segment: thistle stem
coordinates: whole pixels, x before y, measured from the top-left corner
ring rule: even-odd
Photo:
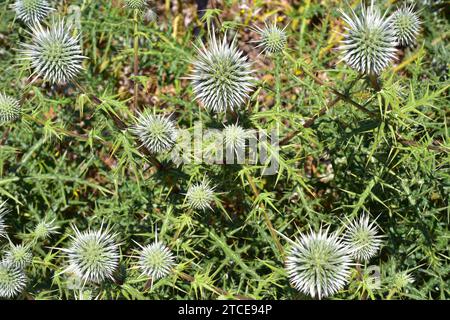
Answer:
[[[380,83],[377,75],[373,74],[369,74],[368,77],[369,82],[373,89],[377,92],[379,92],[381,89]]]
[[[139,12],[138,10],[134,10],[134,44],[133,48],[134,52],[134,94],[133,106],[133,110],[136,111],[138,110],[138,95],[139,97],[138,90],[138,81],[137,76],[138,78],[139,60],[139,45],[138,24],[138,18]]]

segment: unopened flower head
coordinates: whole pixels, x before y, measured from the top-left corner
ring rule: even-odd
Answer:
[[[131,130],[148,150],[153,153],[157,153],[171,149],[175,143],[177,136],[177,130],[174,123],[169,117],[162,115],[154,115],[148,110],[146,110],[138,116],[137,123],[133,126]]]
[[[220,42],[213,33],[209,40],[208,49],[203,42],[200,48],[197,48],[198,54],[197,58],[193,62],[193,72],[189,78],[192,80],[193,90],[197,100],[201,102],[208,111],[217,113],[240,108],[245,102],[253,88],[254,79],[252,75],[251,65],[241,51],[237,47],[235,38],[231,43],[227,43],[226,34]]]
[[[40,22],[48,16],[50,12],[54,10],[49,4],[49,2],[45,0],[16,0],[12,5],[12,7],[15,11],[19,19],[28,25],[32,25],[36,23]]]
[[[5,220],[5,216],[9,211],[6,206],[6,202],[4,202],[0,204],[0,238],[6,238],[7,236],[6,228],[7,228]]]
[[[31,263],[32,259],[32,254],[28,246],[21,244],[15,245],[11,243],[8,251],[6,251],[5,256],[5,260],[15,266],[19,268],[23,269],[29,265]]]
[[[342,51],[344,61],[352,68],[364,74],[377,75],[389,65],[396,56],[397,49],[396,48],[397,43],[393,28],[391,19],[386,17],[386,13],[382,16],[379,10],[375,8],[372,2],[368,8],[362,5],[359,16],[352,10],[350,16],[341,11],[343,18],[347,25],[345,28],[346,33],[339,49]]]
[[[72,238],[72,242],[69,248],[65,249],[61,249],[66,255],[70,266],[64,271],[73,273],[85,282],[90,282],[99,283],[108,278],[113,280],[113,274],[117,268],[120,259],[119,246],[116,241],[117,234],[110,233],[108,228],[104,229],[102,224],[99,230],[94,231],[90,229],[81,233],[74,225],[73,228],[75,234]]]
[[[18,267],[13,265],[4,259],[3,261],[0,261],[0,298],[13,298],[21,293],[25,289],[26,283],[26,276],[23,270]]]
[[[82,69],[82,63],[85,57],[82,54],[82,50],[79,35],[73,36],[71,32],[71,26],[66,24],[63,19],[57,22],[53,22],[49,28],[44,27],[40,24],[37,24],[32,27],[32,40],[30,44],[22,44],[23,48],[22,53],[22,60],[29,61],[33,70],[32,76],[39,77],[53,84],[64,84],[72,80],[79,74]]]
[[[398,289],[399,290],[406,288],[406,287],[414,282],[414,278],[406,271],[401,271],[403,272],[399,272],[394,275],[393,283],[394,287]]]
[[[409,5],[409,6],[405,4],[404,6],[400,8],[393,14],[392,19],[395,36],[397,37],[397,41],[403,46],[406,46],[414,44],[419,33],[421,23],[417,13],[414,12],[414,4]]]
[[[150,277],[154,280],[162,278],[168,275],[174,265],[174,257],[169,248],[159,241],[156,241],[153,243],[143,247],[139,245],[141,248],[138,252],[138,266],[141,271],[143,275]]]
[[[37,224],[33,232],[34,237],[37,239],[42,239],[40,240],[46,239],[52,234],[57,233],[57,231],[58,227],[54,225],[55,219],[50,220],[46,219],[44,219]]]
[[[21,111],[19,101],[12,97],[0,92],[0,125],[10,122],[11,122],[19,118]]]
[[[233,150],[235,152],[237,152],[241,150],[244,150],[245,146],[245,142],[248,136],[249,136],[248,131],[243,128],[237,124],[229,124],[231,125],[226,125],[223,131],[223,135],[225,143],[226,148]]]
[[[369,215],[362,215],[359,220],[355,219],[346,226],[346,231],[344,237],[344,241],[351,250],[352,248],[352,255],[357,261],[361,261],[365,262],[369,260],[377,254],[380,248],[382,241],[382,236],[378,234],[378,229],[374,223],[369,221]]]
[[[282,29],[277,26],[276,21],[271,24],[265,23],[264,29],[257,26],[255,27],[255,31],[259,34],[261,38],[257,42],[259,43],[258,47],[262,47],[262,52],[270,54],[275,54],[279,53],[283,51],[287,43],[287,36],[285,30],[286,26]]]
[[[142,11],[146,8],[148,4],[148,0],[125,0],[125,4],[127,8],[134,10],[137,10]]]
[[[209,180],[205,178],[201,182],[191,185],[188,190],[186,194],[186,200],[188,205],[192,208],[198,210],[202,210],[211,209],[211,204],[214,199],[214,187],[210,186]]]
[[[286,270],[295,288],[304,293],[320,299],[334,294],[343,288],[347,282],[350,275],[352,262],[349,248],[342,243],[335,233],[329,234],[327,230],[321,230],[317,233],[312,231],[308,234],[302,234],[300,238],[295,241],[290,252],[289,252],[286,264]]]

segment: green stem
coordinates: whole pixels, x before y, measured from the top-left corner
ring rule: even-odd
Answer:
[[[138,78],[139,60],[139,44],[138,27],[138,23],[139,11],[138,10],[134,10],[134,77],[135,75],[134,84],[134,95],[133,108],[135,112],[138,108],[138,81],[137,76]]]

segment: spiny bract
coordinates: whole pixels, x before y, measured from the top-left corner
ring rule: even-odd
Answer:
[[[343,60],[352,68],[362,73],[372,75],[377,75],[389,65],[396,56],[396,39],[390,18],[386,18],[386,13],[382,17],[378,8],[375,8],[373,3],[367,8],[362,4],[359,16],[352,10],[350,16],[342,11],[343,19],[347,24],[345,28],[346,32],[342,44],[339,48],[343,54]]]
[[[225,34],[222,41],[218,40],[213,32],[209,40],[208,49],[202,41],[201,48],[197,48],[198,54],[197,58],[193,63],[194,67],[193,72],[189,78],[192,80],[194,94],[199,101],[209,110],[217,113],[240,108],[245,102],[253,88],[254,78],[250,75],[252,74],[251,65],[243,54],[237,47],[235,37],[230,45],[227,41]]]
[[[5,94],[0,92],[0,125],[13,121],[19,118],[21,110],[19,102],[14,98]]]
[[[286,26],[282,29],[278,28],[275,20],[271,25],[265,23],[264,29],[257,26],[255,27],[255,31],[260,35],[261,39],[255,41],[260,44],[256,47],[261,47],[263,48],[262,52],[264,53],[274,54],[282,52],[285,47],[287,43],[287,36],[285,30]]]
[[[99,230],[94,231],[90,229],[81,233],[76,226],[72,226],[75,233],[72,237],[72,242],[69,248],[60,249],[67,255],[69,266],[64,272],[72,272],[85,282],[90,282],[99,283],[108,278],[113,280],[113,273],[117,268],[120,257],[119,246],[116,242],[117,234],[110,233],[108,228],[103,229],[103,224]]]
[[[26,285],[26,276],[23,270],[5,260],[0,262],[0,298],[12,298],[16,296],[21,293],[24,289]]]
[[[205,178],[201,182],[191,185],[188,190],[186,194],[186,199],[187,203],[191,208],[201,210],[206,210],[207,208],[211,209],[211,203],[214,199],[214,187],[211,187],[209,180]]]
[[[13,245],[15,244],[10,244],[10,248],[6,251],[5,256],[5,260],[15,266],[22,269],[26,267],[31,263],[32,259],[32,254],[28,246],[27,246],[23,244]]]
[[[160,242],[156,241],[155,242],[144,247],[143,247],[138,244],[142,249],[138,252],[138,266],[141,271],[143,275],[150,277],[155,280],[165,277],[169,274],[174,264],[174,257],[167,246]]]
[[[171,149],[175,143],[177,136],[177,130],[173,121],[168,117],[161,115],[153,115],[149,110],[145,110],[144,112],[138,115],[137,122],[131,129],[131,130],[148,150],[153,153],[157,153]]]
[[[349,248],[342,243],[335,233],[329,234],[327,230],[320,230],[317,233],[312,231],[308,234],[301,234],[301,237],[294,242],[292,248],[288,254],[286,265],[287,272],[295,288],[304,293],[320,299],[334,294],[343,288],[349,279],[352,262]]]
[[[29,61],[33,70],[32,76],[40,77],[53,84],[64,84],[72,80],[79,74],[82,69],[82,63],[85,57],[82,54],[82,50],[79,35],[72,37],[71,30],[71,26],[66,24],[63,19],[57,22],[53,22],[49,28],[44,28],[41,24],[37,24],[32,27],[32,39],[31,44],[22,44],[23,48],[22,53],[22,60]]]
[[[358,261],[367,261],[371,258],[375,256],[379,250],[382,242],[382,236],[378,235],[378,229],[374,223],[369,221],[369,215],[362,215],[359,220],[356,219],[351,222],[347,224],[345,233],[344,237],[344,241],[347,246],[352,249],[352,256]]]
[[[414,11],[414,4],[409,5],[409,6],[405,4],[404,6],[398,9],[394,13],[392,17],[392,21],[394,29],[395,36],[397,37],[397,41],[403,46],[411,45],[415,43],[417,35],[419,34],[420,26],[421,22],[418,16]]]
[[[12,6],[20,20],[29,25],[33,25],[34,24],[42,21],[45,17],[49,15],[50,12],[54,10],[49,4],[47,0],[16,0]]]

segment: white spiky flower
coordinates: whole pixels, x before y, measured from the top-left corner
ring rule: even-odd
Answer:
[[[148,0],[124,0],[126,7],[133,10],[137,10],[142,11],[146,8],[148,4]]]
[[[191,185],[188,190],[186,194],[186,201],[189,206],[190,207],[197,210],[201,210],[212,209],[211,204],[213,202],[215,193],[214,192],[215,187],[210,185],[210,181],[205,177],[202,181]]]
[[[50,220],[46,218],[38,223],[35,227],[35,228],[33,232],[33,236],[37,239],[42,239],[40,240],[46,239],[52,234],[58,233],[56,230],[59,228],[54,224],[56,219],[54,219]]]
[[[359,220],[355,219],[346,225],[346,231],[344,237],[344,241],[352,250],[352,255],[356,260],[365,262],[369,260],[377,254],[381,245],[383,236],[378,235],[378,229],[374,222],[370,222],[369,215],[362,215]]]
[[[196,47],[198,54],[197,58],[193,62],[193,72],[188,78],[192,80],[193,90],[197,100],[203,104],[205,108],[212,112],[218,113],[237,109],[241,107],[249,97],[250,92],[253,90],[254,84],[253,72],[247,57],[237,48],[236,37],[229,44],[225,35],[221,42],[212,31],[212,36],[209,37],[208,49],[202,41],[200,48]]]
[[[136,135],[144,146],[152,153],[158,153],[164,151],[170,150],[176,142],[177,134],[177,130],[175,124],[170,118],[170,116],[158,115],[153,114],[148,109],[138,115],[137,122],[130,130]]]
[[[0,263],[0,298],[13,298],[19,294],[25,289],[27,280],[25,273],[22,269],[18,267],[13,265],[4,259]]]
[[[19,101],[12,97],[0,92],[0,125],[10,122],[14,121],[20,117],[21,110]]]
[[[395,35],[397,37],[397,41],[403,46],[406,46],[414,44],[419,33],[420,27],[421,22],[418,16],[414,11],[414,4],[409,5],[405,4],[405,5],[397,9],[394,13],[392,17],[392,21]]]
[[[82,63],[85,58],[82,53],[79,34],[74,37],[71,31],[72,25],[64,23],[64,20],[60,20],[51,24],[49,28],[45,28],[40,24],[35,24],[32,28],[32,39],[30,44],[22,44],[21,59],[30,63],[33,70],[32,77],[41,78],[53,84],[64,84],[71,81],[79,74],[82,69]]]
[[[173,267],[175,263],[175,259],[169,248],[164,244],[156,239],[153,243],[142,247],[139,243],[137,243],[140,248],[137,258],[138,260],[137,265],[140,270],[144,276],[151,277],[153,281],[160,279],[168,275]]]
[[[12,265],[22,269],[26,268],[31,262],[32,260],[32,254],[29,247],[23,244],[19,244],[17,245],[10,243],[10,248],[6,251],[4,259],[8,262],[12,264]]]
[[[70,247],[61,249],[66,255],[68,259],[69,265],[63,272],[73,273],[85,282],[90,282],[99,283],[109,278],[113,280],[113,274],[117,269],[120,257],[119,249],[119,245],[116,241],[117,233],[111,233],[108,227],[104,229],[102,224],[99,230],[94,231],[90,229],[81,233],[76,226],[72,226],[75,235],[71,236],[72,240]]]
[[[396,47],[397,43],[392,24],[391,18],[386,17],[386,12],[383,16],[375,6],[374,8],[373,0],[368,8],[362,5],[359,16],[352,9],[350,16],[342,11],[343,19],[346,23],[344,39],[339,49],[341,50],[343,55],[342,59],[352,68],[363,74],[374,75],[380,74],[396,57]]]
[[[0,238],[6,238],[7,236],[6,228],[7,228],[5,220],[5,216],[8,212],[9,214],[9,210],[6,206],[6,201],[0,204]]]
[[[293,242],[292,247],[288,255],[286,263],[286,269],[291,281],[297,290],[314,297],[322,298],[333,295],[344,287],[348,281],[351,271],[352,261],[349,248],[341,241],[335,233],[329,234],[328,229],[317,232],[310,231],[310,234],[301,234],[300,238]]]
[[[40,22],[48,16],[54,9],[50,5],[48,1],[44,0],[16,0],[12,5],[12,7],[15,11],[19,19],[28,25],[32,25]]]
[[[257,47],[262,47],[262,53],[275,54],[279,53],[283,51],[287,43],[287,36],[285,30],[286,26],[282,29],[278,27],[276,21],[273,21],[273,23],[268,25],[266,21],[263,29],[258,26],[254,28],[261,38],[255,42],[259,43]]]
[[[401,271],[403,272],[398,272],[394,275],[393,279],[393,283],[394,287],[398,289],[398,290],[402,290],[414,282],[414,278],[406,271]]]
[[[245,151],[245,142],[249,135],[248,131],[243,128],[237,124],[229,124],[231,125],[226,125],[223,131],[223,135],[226,148],[233,150],[233,152]]]

